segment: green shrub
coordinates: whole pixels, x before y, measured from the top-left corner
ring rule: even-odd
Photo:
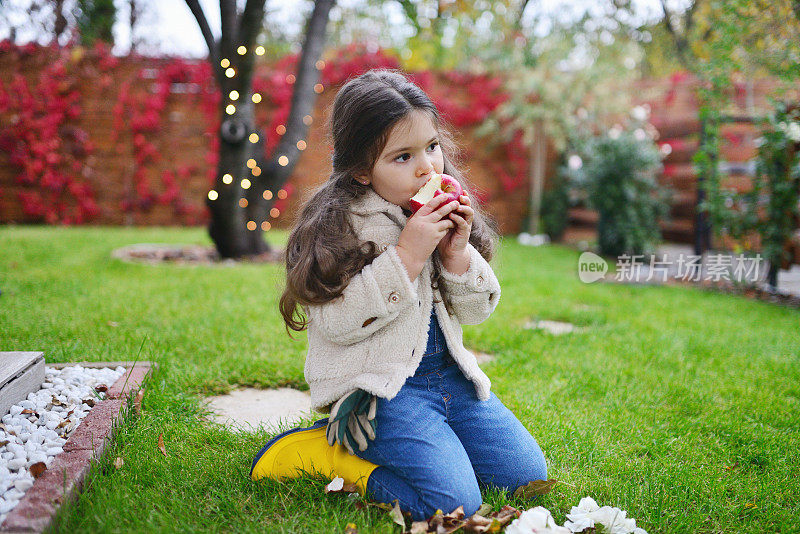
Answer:
[[[584,146],[583,163],[583,174],[587,189],[589,206],[599,212],[598,230],[598,242],[601,254],[613,256],[624,254],[651,254],[661,237],[659,221],[669,215],[669,191],[657,183],[657,174],[661,167],[659,150],[641,128],[633,131],[622,131],[618,128],[612,128],[608,134],[590,138]]]

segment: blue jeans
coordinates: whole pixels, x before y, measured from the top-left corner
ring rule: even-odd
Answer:
[[[487,401],[477,399],[473,383],[466,379],[448,351],[434,314],[432,320],[428,348],[414,376],[408,378],[401,390],[392,400],[377,398],[377,439],[370,441],[366,451],[356,451],[358,456],[378,465],[368,480],[367,491],[374,500],[390,504],[397,499],[402,510],[410,512],[414,521],[426,519],[440,509],[447,514],[462,505],[467,518],[475,513],[482,503],[481,489],[494,486],[511,492],[532,480],[547,480],[547,469],[544,456],[536,441],[509,409],[492,393]]]

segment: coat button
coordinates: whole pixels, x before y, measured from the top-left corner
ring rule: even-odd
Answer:
[[[399,297],[398,293],[393,291],[394,292],[391,292],[388,298],[389,301],[393,303],[394,303],[398,302],[400,297]]]
[[[476,279],[476,282],[477,286],[482,286],[484,281],[483,277],[480,275],[478,275]]]
[[[382,251],[386,251],[387,249],[387,245],[384,244],[380,246],[380,250]]]

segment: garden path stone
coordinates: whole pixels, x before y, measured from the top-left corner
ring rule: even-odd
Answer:
[[[253,431],[261,425],[274,431],[298,423],[312,412],[310,395],[306,392],[290,388],[267,389],[245,388],[236,388],[227,395],[213,396],[205,399],[207,406],[212,410],[212,417],[215,422],[228,426],[235,431]]]

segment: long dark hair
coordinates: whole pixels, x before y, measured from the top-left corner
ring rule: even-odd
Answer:
[[[444,173],[454,176],[468,192],[471,186],[456,166],[457,150],[450,133],[442,123],[437,109],[427,94],[398,71],[386,69],[374,69],[350,80],[340,89],[333,104],[330,126],[333,149],[333,170],[329,178],[304,204],[289,237],[285,253],[287,275],[286,286],[278,304],[287,329],[301,331],[308,326],[306,305],[326,303],[340,296],[352,277],[380,253],[374,241],[361,242],[349,222],[348,214],[351,203],[364,194],[369,186],[356,181],[354,177],[371,172],[377,159],[384,148],[392,127],[415,110],[428,112],[438,132],[444,159]],[[474,215],[469,241],[488,262],[494,254],[497,240],[496,223],[485,215],[472,195]],[[440,281],[442,268],[438,251],[434,251],[432,287],[439,288],[448,313],[453,314],[450,301]]]

